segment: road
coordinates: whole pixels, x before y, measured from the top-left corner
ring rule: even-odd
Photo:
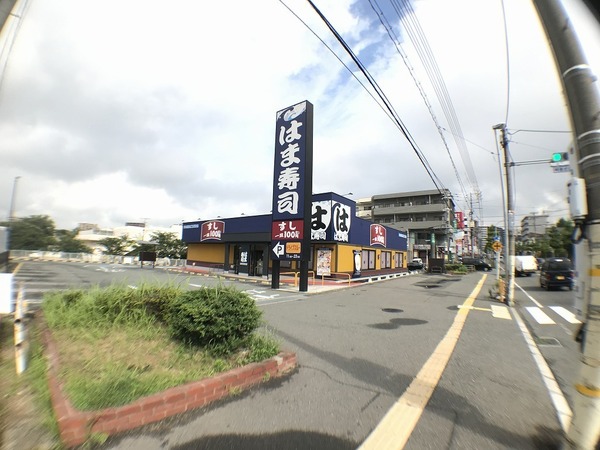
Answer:
[[[408,449],[432,448],[473,449],[515,448],[524,449],[558,448],[561,432],[560,417],[523,333],[530,333],[535,348],[542,353],[568,402],[579,351],[572,335],[577,325],[567,322],[552,306],[570,307],[572,295],[569,291],[542,292],[537,284],[537,276],[518,278],[513,312],[491,299],[487,293],[494,280],[494,274],[471,273],[461,278],[421,274],[314,295],[270,289],[235,281],[220,281],[249,292],[263,310],[269,328],[282,340],[282,348],[298,353],[299,368],[287,378],[272,381],[213,406],[109,439],[101,449],[181,449],[268,448],[357,449],[371,433],[405,440]],[[174,273],[149,268],[28,262],[22,265],[16,277],[33,296],[50,289],[120,282],[135,286],[143,282],[177,282],[191,289],[220,282],[213,278]],[[389,411],[396,412],[423,374],[434,391],[413,422],[405,414],[396,423],[384,420]],[[449,351],[443,345],[461,317],[464,321]],[[540,323],[533,306],[548,314],[555,323]],[[441,366],[435,381],[435,361],[446,353],[448,361]],[[426,385],[418,392],[425,396]]]

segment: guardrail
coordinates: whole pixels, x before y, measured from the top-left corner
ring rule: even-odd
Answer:
[[[343,275],[348,277],[348,284],[350,287],[351,283],[351,275],[345,272],[332,272],[328,275]],[[324,279],[325,275],[321,275],[321,284],[323,287],[324,283]]]
[[[300,272],[283,272],[279,274],[282,275],[294,275],[294,284],[295,288],[299,284],[298,280]],[[312,273],[313,285],[314,285],[316,280],[315,276],[315,272],[311,270],[312,271],[308,271],[309,274]]]
[[[48,251],[11,250],[9,256],[9,260],[42,261],[67,262],[96,263],[105,264],[133,264],[137,265],[140,261],[138,256],[102,255],[86,253],[52,252]],[[155,266],[185,266],[187,260],[183,259],[157,258]]]

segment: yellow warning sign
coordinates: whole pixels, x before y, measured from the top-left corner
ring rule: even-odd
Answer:
[[[499,241],[495,241],[492,245],[493,250],[497,252],[501,251],[503,247],[501,243]]]

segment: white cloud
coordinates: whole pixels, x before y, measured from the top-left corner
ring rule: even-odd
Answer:
[[[79,222],[93,222],[103,226],[115,226],[147,216],[154,225],[168,225],[186,219],[266,213],[271,209],[275,111],[305,99],[315,104],[315,146],[314,191],[354,192],[354,198],[384,193],[434,188],[432,182],[403,135],[367,93],[320,41],[279,2],[200,2],[177,0],[166,5],[157,1],[103,1],[49,0],[29,3],[0,86],[0,181],[0,216],[7,216],[15,176],[21,176],[17,193],[17,215],[50,214],[60,227],[73,228]],[[471,0],[452,2],[430,0],[413,5],[440,68],[461,127],[482,194],[483,209],[475,212],[488,223],[498,222],[501,215],[500,180],[492,125],[505,121],[508,94],[504,31],[500,3]],[[315,2],[371,71],[444,185],[455,193],[460,209],[466,209],[473,188],[467,184],[467,199],[462,193],[446,149],[403,62],[367,2],[330,0]],[[509,37],[510,103],[508,129],[566,130],[569,126],[556,70],[532,5],[520,0],[505,1]],[[547,165],[524,165],[515,170],[518,216],[542,209],[566,216],[564,198],[566,174],[553,174]],[[548,158],[552,151],[566,149],[570,135],[522,132],[512,135],[511,151],[516,161]],[[366,86],[366,81],[306,1],[286,0],[286,4],[326,41]],[[584,17],[576,0],[566,2],[594,67],[600,67],[598,24]],[[406,33],[403,46],[443,128],[450,129]],[[468,175],[452,134],[443,132],[463,183]],[[390,13],[391,23],[399,21]]]

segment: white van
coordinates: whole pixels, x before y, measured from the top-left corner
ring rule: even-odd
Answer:
[[[516,255],[514,262],[514,268],[515,276],[530,276],[537,271],[537,262],[536,258],[532,255]]]

